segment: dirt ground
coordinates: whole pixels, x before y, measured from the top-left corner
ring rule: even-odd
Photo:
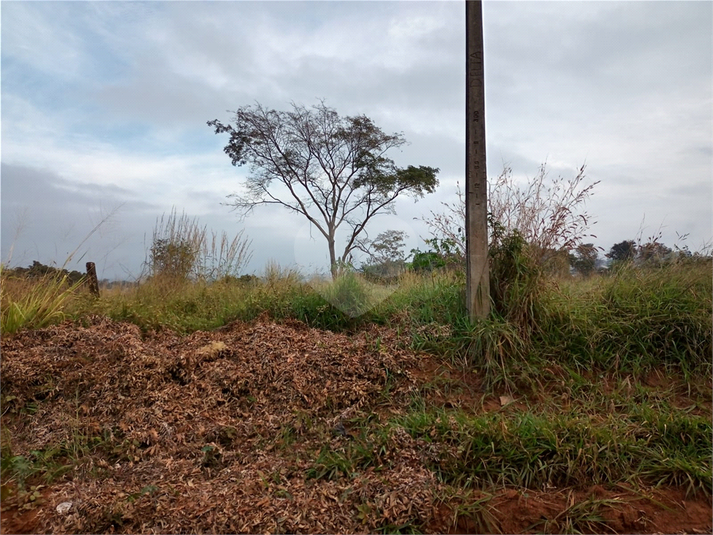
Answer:
[[[0,522],[1,533],[277,533],[358,533],[404,531],[413,526],[430,533],[510,533],[543,532],[638,533],[711,533],[711,503],[707,497],[690,497],[678,488],[649,489],[620,486],[535,490],[514,488],[452,493],[425,467],[434,454],[431,445],[396,427],[389,428],[372,461],[350,473],[328,459],[329,451],[343,451],[360,431],[355,422],[379,423],[406,412],[414,392],[439,375],[454,380],[459,375],[435,357],[411,351],[396,330],[376,326],[356,334],[337,334],[309,328],[298,321],[275,323],[266,318],[182,337],[168,331],[143,335],[136,326],[95,316],[81,326],[68,323],[38,331],[26,332],[2,340],[3,445],[16,456],[42,455],[48,470],[71,468],[48,484],[30,476],[23,491],[12,481],[4,483]],[[478,378],[462,377],[462,388],[451,395],[441,392],[439,402],[461,406],[472,402],[474,411],[499,409],[498,398],[474,401],[479,388]],[[583,507],[598,514],[579,515]],[[34,496],[26,488],[35,484]]]

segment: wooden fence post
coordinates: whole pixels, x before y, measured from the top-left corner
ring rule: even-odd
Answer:
[[[87,262],[86,265],[87,277],[87,281],[89,288],[90,293],[96,297],[100,297],[98,279],[97,277],[95,263],[93,262]]]

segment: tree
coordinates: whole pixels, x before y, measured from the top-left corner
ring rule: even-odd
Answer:
[[[69,284],[77,284],[84,278],[83,274],[75,270],[70,272],[66,269],[46,265],[36,260],[27,268],[19,267],[6,270],[3,266],[3,273],[8,276],[25,277],[32,279],[47,279],[51,278],[60,279],[65,278]]]
[[[239,270],[251,260],[250,240],[243,239],[243,231],[238,232],[232,239],[224,232],[219,236],[214,232],[209,232],[206,226],[201,226],[196,218],[190,218],[184,213],[179,216],[174,207],[168,216],[163,215],[158,219],[154,228],[152,241],[146,265],[152,277],[165,278],[177,281],[199,280],[214,281],[229,277],[237,277]]]
[[[624,262],[633,260],[637,253],[637,248],[634,240],[625,240],[612,246],[609,253],[605,256],[615,262]]]
[[[371,243],[360,245],[359,248],[370,256],[362,267],[362,271],[367,275],[378,279],[392,277],[399,275],[406,267],[406,256],[403,250],[404,246],[404,239],[407,235],[404,231],[388,230],[379,234]]]
[[[426,166],[399,168],[386,154],[389,150],[403,146],[406,142],[402,134],[386,134],[365,115],[340,117],[335,110],[321,102],[310,109],[293,103],[291,111],[276,111],[259,105],[241,107],[236,111],[232,124],[224,124],[217,120],[209,121],[216,134],[228,133],[230,138],[224,149],[234,166],[249,164],[251,172],[246,181],[247,195],[231,195],[234,208],[246,214],[258,205],[276,204],[303,216],[321,233],[328,243],[331,273],[336,277],[339,264],[347,261],[351,252],[358,247],[358,238],[375,215],[386,212],[393,213],[395,200],[401,193],[421,197],[436,190],[438,169]],[[346,243],[340,257],[336,250],[336,233],[343,226],[348,229]]]
[[[659,266],[665,263],[672,258],[673,250],[656,239],[653,239],[648,242],[639,246],[637,258],[638,263],[642,265],[655,266]]]
[[[466,258],[456,242],[448,238],[434,238],[424,240],[430,248],[424,252],[419,249],[411,249],[413,257],[411,265],[414,271],[431,271],[442,268],[464,269]]]
[[[153,243],[150,249],[150,265],[153,276],[172,278],[183,280],[187,280],[192,271],[198,257],[199,251],[198,247],[194,247],[193,243],[187,240],[177,242],[166,239],[156,239]]]
[[[595,270],[598,258],[598,252],[594,244],[589,243],[587,244],[579,244],[575,250],[575,254],[570,256],[572,266],[582,275],[586,277],[590,276]]]

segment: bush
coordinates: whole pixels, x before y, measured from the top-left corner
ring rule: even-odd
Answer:
[[[465,257],[460,251],[458,244],[450,238],[433,238],[425,241],[431,248],[425,252],[414,248],[411,252],[413,256],[411,266],[412,269],[417,272],[428,272],[441,268],[464,269],[465,265]]]

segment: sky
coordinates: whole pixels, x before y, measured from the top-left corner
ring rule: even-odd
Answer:
[[[420,219],[454,201],[465,170],[465,10],[463,1],[255,2],[2,1],[0,8],[1,42],[1,257],[4,264],[26,266],[36,260],[83,271],[86,261],[95,261],[100,279],[134,279],[140,276],[157,219],[175,209],[219,234],[242,235],[252,241],[252,259],[243,272],[260,274],[269,261],[308,272],[327,268],[327,244],[303,219],[275,206],[259,207],[244,221],[229,206],[228,194],[239,192],[250,170],[233,166],[222,150],[228,139],[205,124],[210,120],[230,121],[232,109],[256,103],[283,111],[293,102],[312,107],[321,99],[342,115],[367,115],[386,132],[402,132],[409,144],[390,155],[399,166],[422,165],[440,168],[438,190],[420,200],[399,199],[395,214],[378,217],[369,229],[371,237],[388,228],[407,232],[406,249],[424,248],[429,229]],[[663,243],[701,249],[713,236],[713,3],[708,1],[550,2],[488,0],[483,4],[488,176],[494,179],[507,164],[520,184],[532,179],[545,161],[551,177],[572,178],[584,163],[588,182],[600,181],[585,207],[595,222],[590,240],[607,251],[615,242],[660,234]]]

